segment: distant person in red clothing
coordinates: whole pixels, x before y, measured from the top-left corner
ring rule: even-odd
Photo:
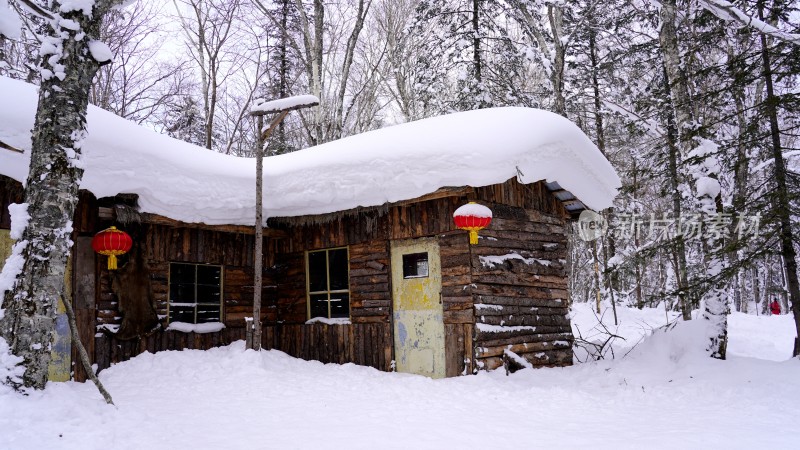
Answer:
[[[781,309],[780,305],[777,300],[773,299],[773,300],[770,304],[770,310],[772,315],[780,315],[781,311]]]

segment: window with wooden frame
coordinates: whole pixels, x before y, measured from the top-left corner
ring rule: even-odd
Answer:
[[[170,263],[169,276],[169,303],[168,310],[169,322],[183,322],[195,324],[221,321],[222,307],[222,266],[214,265],[183,263]]]
[[[306,252],[307,296],[307,311],[309,319],[317,317],[328,318],[349,318],[350,309],[349,304],[350,297],[349,284],[349,260],[348,249],[345,247]]]

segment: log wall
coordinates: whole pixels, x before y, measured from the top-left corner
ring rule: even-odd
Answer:
[[[263,328],[262,348],[280,350],[294,357],[336,364],[352,363],[372,367],[384,371],[390,371],[391,355],[384,350],[392,345],[387,340],[389,323],[360,323],[349,325],[329,325],[316,323],[308,325],[268,325]],[[245,339],[245,327],[228,327],[219,332],[211,333],[187,333],[175,331],[159,331],[137,339],[120,340],[109,334],[99,334],[95,341],[95,360],[100,370],[108,367],[112,364],[130,359],[146,351],[153,353],[158,351],[192,349],[205,350]]]
[[[467,188],[429,200],[404,202],[380,208],[318,217],[270,221],[270,225],[286,232],[282,239],[265,238],[264,288],[262,292],[263,348],[278,349],[297,357],[337,363],[351,362],[389,371],[393,355],[390,240],[437,236],[440,246],[447,377],[502,366],[504,350],[509,348],[536,366],[570,365],[572,340],[566,306],[566,210],[541,182],[523,186],[512,179],[504,183],[476,189]],[[223,320],[227,328],[219,333],[201,334],[160,331],[125,342],[108,333],[96,333],[96,326],[119,325],[122,319],[104,259],[83,250],[78,256],[74,292],[83,294],[76,302],[82,337],[101,369],[145,351],[190,348],[205,349],[244,338],[244,318],[252,313],[253,285],[253,236],[242,227],[240,232],[192,224],[154,222],[124,226],[146,257],[154,308],[166,326],[169,262],[223,265]],[[351,325],[306,324],[305,251],[347,246],[350,259]],[[467,234],[454,228],[451,217],[456,208],[468,201],[478,201],[492,208],[495,217],[490,227],[482,232],[478,246],[469,246]],[[93,234],[113,223],[98,218],[98,206],[109,206],[83,191],[75,220],[75,239],[85,248]],[[21,184],[0,178],[1,227],[7,227],[7,203],[21,200]],[[82,372],[76,368],[76,378],[83,378]],[[500,257],[498,265],[487,262]]]
[[[566,267],[567,245],[563,220],[531,211],[514,214],[502,210],[494,217],[492,229],[484,231],[481,244],[472,248],[472,280],[471,291],[475,304],[475,340],[477,364],[479,368],[493,369],[502,365],[504,348],[524,358],[534,366],[562,366],[571,364],[573,339],[568,315]]]
[[[502,364],[503,349],[512,344],[512,350],[536,366],[557,366],[570,364],[572,339],[566,302],[566,245],[565,226],[568,215],[563,206],[541,183],[522,185],[511,179],[504,183],[466,191],[461,195],[389,206],[386,210],[373,210],[350,215],[308,218],[306,223],[296,219],[274,225],[286,229],[287,238],[276,243],[278,265],[284,265],[285,273],[278,288],[280,315],[287,323],[302,324],[306,318],[304,251],[348,246],[350,254],[351,319],[353,323],[391,323],[391,269],[389,265],[389,244],[391,240],[438,236],[441,260],[447,377],[470,373],[478,369],[493,369]],[[454,228],[452,213],[461,205],[474,199],[492,208],[496,219],[482,235],[479,246],[469,246],[467,234]],[[487,267],[481,258],[511,254],[518,254],[520,259],[512,259],[493,267]],[[384,353],[394,353],[390,325],[386,330]]]
[[[387,286],[388,256],[387,243],[378,240],[350,246],[351,267],[352,325],[306,324],[304,253],[300,252],[275,256],[274,242],[267,240],[264,266],[266,270],[262,295],[263,348],[280,350],[303,359],[342,363],[350,362],[390,370],[392,355],[389,309],[390,297],[382,291]],[[125,341],[118,339],[111,333],[99,333],[94,344],[96,361],[100,370],[113,363],[126,360],[144,351],[191,349],[206,349],[244,338],[244,317],[252,315],[253,285],[253,235],[220,232],[194,228],[187,229],[155,225],[128,228],[147,257],[156,310],[160,317],[167,317],[169,262],[203,263],[223,265],[223,321],[228,328],[218,333],[199,334],[160,330],[142,338]],[[110,274],[102,264],[97,264],[98,282],[97,326],[119,325],[122,319],[115,293],[111,290]],[[166,318],[161,325],[166,327]]]

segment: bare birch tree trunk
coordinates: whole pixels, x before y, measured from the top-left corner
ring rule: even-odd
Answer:
[[[99,36],[100,24],[106,12],[120,0],[97,0],[90,14],[55,0],[53,7],[63,20],[52,20],[45,44],[57,44],[41,64],[42,80],[33,131],[30,169],[25,191],[25,202],[31,219],[14,251],[25,259],[22,269],[16,276],[13,288],[4,294],[5,315],[0,321],[0,336],[6,339],[13,354],[22,358],[25,369],[22,380],[24,386],[43,389],[47,381],[57,302],[64,289],[64,277],[67,259],[71,248],[71,225],[78,198],[78,184],[83,174],[80,162],[81,148],[86,135],[86,116],[90,87],[100,64],[90,56],[88,43]],[[16,388],[22,387],[12,382]]]
[[[749,174],[749,158],[747,152],[748,148],[744,134],[747,128],[747,124],[744,88],[740,85],[735,85],[732,89],[732,96],[736,109],[737,125],[739,132],[739,137],[736,150],[736,157],[734,169],[734,185],[732,203],[733,211],[744,211],[748,188]],[[736,278],[733,284],[734,296],[734,303],[739,311],[747,313],[748,303],[745,287],[746,270],[740,267],[741,263],[736,243],[739,238],[732,220],[730,231],[732,242],[727,257],[730,265],[737,268]],[[729,45],[728,50],[729,58],[735,58],[734,51]],[[737,75],[732,68],[731,78],[735,79]]]
[[[510,6],[513,11],[512,15],[522,28],[523,32],[532,43],[536,43],[543,55],[549,62],[549,67],[544,67],[552,86],[554,103],[552,110],[566,118],[566,103],[564,95],[564,74],[566,47],[562,41],[563,31],[563,13],[560,5],[555,2],[547,4],[547,20],[552,36],[552,42],[549,42],[541,28],[542,25],[532,10],[528,8],[528,2],[516,0],[509,0]]]
[[[296,0],[297,9],[300,14],[306,60],[305,62],[311,94],[322,100],[323,83],[322,78],[323,50],[324,3],[320,0],[314,0],[313,31],[312,25],[305,11],[302,0]],[[312,120],[310,136],[312,145],[318,145],[325,141],[322,126],[322,106],[317,106],[312,113]]]
[[[254,255],[254,286],[253,309],[253,337],[249,347],[256,351],[260,351],[262,337],[261,308],[263,277],[263,159],[266,144],[264,136],[265,131],[264,126],[263,116],[257,117],[257,133],[258,131],[256,154],[256,190],[255,194],[256,198],[255,225],[254,238],[255,242]]]
[[[672,212],[675,218],[679,219],[682,215],[682,196],[679,188],[680,182],[678,170],[679,152],[677,145],[678,138],[675,122],[674,108],[668,111],[667,119],[668,170],[670,177],[670,189],[672,204]],[[692,319],[691,314],[692,309],[687,290],[688,283],[685,240],[681,233],[677,233],[673,244],[670,249],[673,253],[673,257],[676,275],[677,293],[683,320],[687,321]],[[664,67],[665,91],[671,96],[669,77]]]
[[[566,117],[566,103],[564,95],[564,81],[565,55],[566,49],[561,37],[563,33],[563,16],[561,7],[553,3],[548,3],[547,8],[549,22],[553,37],[553,66],[550,75],[551,82],[553,86],[555,104],[554,105],[554,111],[562,116]]]
[[[371,5],[371,0],[359,0],[356,15],[356,20],[352,31],[348,39],[345,50],[344,59],[341,71],[342,75],[340,82],[336,100],[336,105],[334,113],[334,134],[330,137],[333,139],[341,138],[344,126],[344,101],[347,90],[348,81],[358,39],[364,25],[364,21]]]

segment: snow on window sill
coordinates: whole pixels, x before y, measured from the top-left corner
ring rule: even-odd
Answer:
[[[116,324],[104,324],[96,326],[96,331],[101,332],[105,331],[106,332],[113,334],[117,333],[118,329],[119,329],[120,325]]]
[[[225,324],[218,322],[195,324],[180,322],[171,322],[167,328],[167,331],[177,331],[187,333],[211,333],[218,332],[225,328]]]
[[[305,322],[305,324],[310,324],[321,323],[329,325],[347,325],[351,324],[350,319],[346,318],[331,318],[315,317]]]

